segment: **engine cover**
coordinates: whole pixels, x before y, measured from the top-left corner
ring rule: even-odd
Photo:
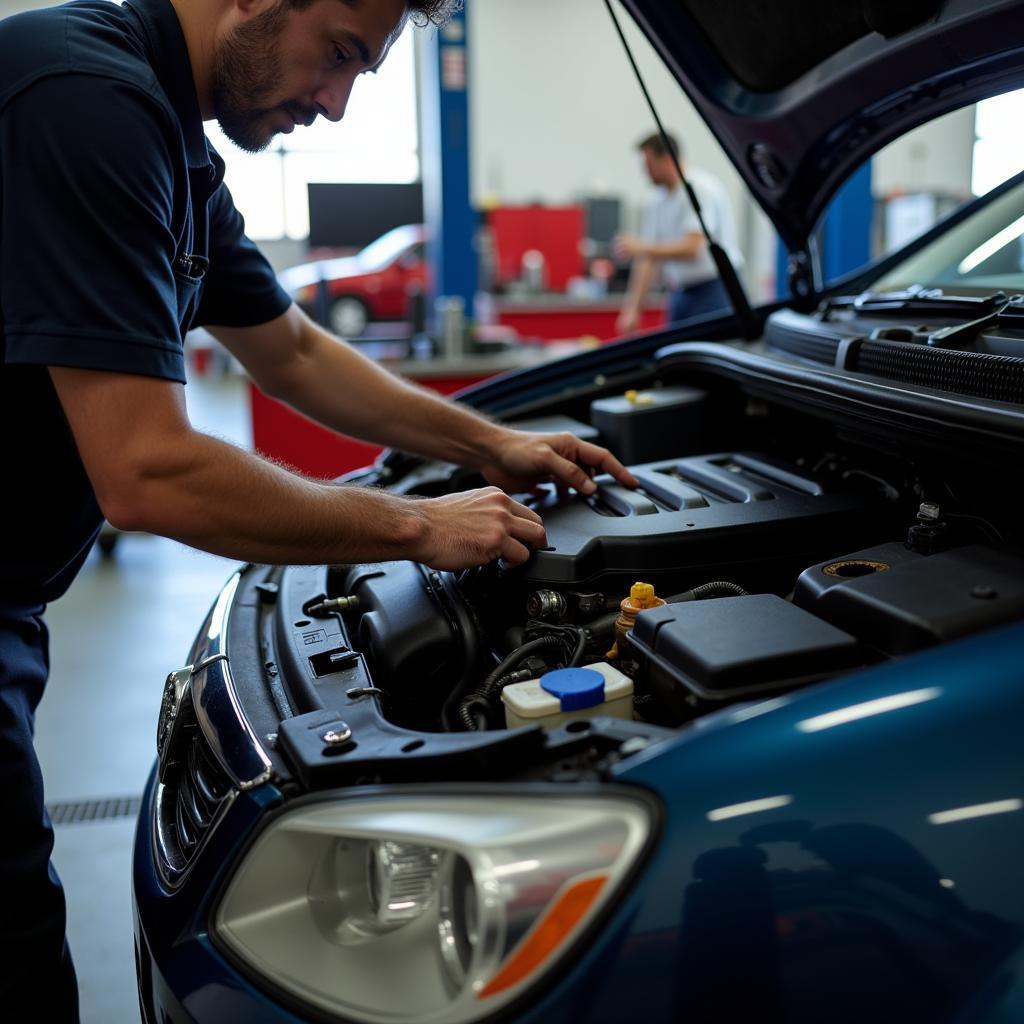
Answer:
[[[850,537],[876,537],[888,513],[884,501],[869,495],[833,491],[807,470],[755,453],[721,453],[651,463],[630,468],[641,484],[635,491],[600,476],[595,496],[560,498],[551,491],[532,504],[544,519],[549,545],[515,573],[531,585],[587,585],[611,574],[635,578],[669,575],[701,582],[715,578],[759,580],[770,567],[776,575],[781,563],[798,571],[822,557],[851,548]]]

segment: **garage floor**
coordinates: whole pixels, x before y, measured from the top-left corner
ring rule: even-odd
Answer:
[[[168,540],[142,535],[120,536],[113,557],[106,560],[95,549],[68,594],[48,609],[52,648],[51,678],[37,716],[36,745],[43,768],[47,799],[56,821],[83,814],[94,819],[57,824],[54,860],[68,894],[68,932],[79,978],[82,1024],[116,1024],[138,1021],[131,919],[130,868],[135,806],[155,757],[155,729],[163,681],[169,670],[179,667],[215,594],[234,568],[231,562],[190,550]],[[245,383],[236,377],[194,380],[186,389],[190,413],[198,428],[247,445],[251,436]]]

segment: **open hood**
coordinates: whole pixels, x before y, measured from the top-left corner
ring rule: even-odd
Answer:
[[[860,164],[889,141],[945,112],[1024,83],[1024,0],[705,0],[622,0],[702,115],[792,252],[805,251],[810,233],[834,192]]]

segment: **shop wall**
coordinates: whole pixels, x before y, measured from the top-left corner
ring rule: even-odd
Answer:
[[[466,4],[470,43],[471,177],[474,203],[562,203],[585,195],[615,194],[626,202],[627,227],[635,228],[648,187],[634,144],[655,128],[603,4],[590,0],[470,0]],[[623,14],[623,26],[665,125],[682,139],[688,162],[720,177],[733,199],[740,241],[748,259],[744,277],[756,295],[771,289],[774,278],[774,241],[766,220],[747,198],[742,183],[704,123],[637,28]]]

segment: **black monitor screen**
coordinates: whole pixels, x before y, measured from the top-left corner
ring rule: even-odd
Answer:
[[[418,184],[308,183],[310,233],[309,246],[361,248],[390,229],[401,225],[422,223],[423,215],[422,185]]]

